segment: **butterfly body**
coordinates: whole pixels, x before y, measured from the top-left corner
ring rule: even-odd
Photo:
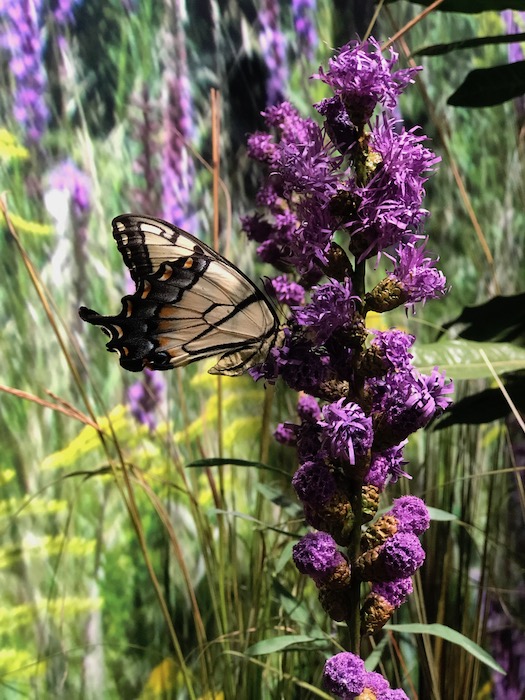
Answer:
[[[262,362],[279,338],[279,322],[275,311],[264,295],[238,268],[193,236],[162,220],[129,214],[117,217],[113,222],[113,234],[120,252],[136,285],[136,293],[123,297],[121,312],[115,316],[103,316],[85,307],[80,307],[79,314],[83,320],[102,327],[110,338],[106,348],[119,354],[122,367],[131,371],[139,371],[146,367],[163,370],[185,365],[196,360],[216,355],[222,356],[210,372],[235,376]]]

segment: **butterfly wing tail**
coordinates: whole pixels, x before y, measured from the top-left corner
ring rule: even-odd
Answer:
[[[79,307],[79,315],[82,320],[99,327],[110,339],[106,345],[107,351],[118,353],[121,366],[126,370],[137,372],[142,370],[148,364],[147,357],[153,350],[153,343],[145,337],[145,327],[135,319],[122,318],[122,313],[118,316],[104,316],[93,310],[86,307]],[[124,337],[126,341],[124,346],[123,342]],[[130,328],[130,320],[132,328]]]

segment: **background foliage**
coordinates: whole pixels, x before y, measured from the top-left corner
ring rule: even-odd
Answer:
[[[20,2],[33,20],[31,40],[40,62],[12,65],[11,2],[1,12],[0,181],[11,223],[0,223],[0,350],[1,515],[3,524],[0,677],[2,697],[169,698],[327,698],[319,686],[323,660],[344,645],[345,629],[329,623],[317,602],[314,587],[299,576],[290,561],[291,547],[304,527],[291,487],[292,457],[270,437],[276,422],[293,414],[296,398],[279,385],[265,388],[248,379],[212,379],[203,363],[160,378],[124,376],[115,357],[104,352],[99,334],[80,325],[78,305],[117,310],[128,281],[108,231],[111,217],[127,210],[165,216],[210,243],[214,207],[221,219],[221,249],[254,279],[265,275],[239,233],[239,216],[252,208],[258,173],[245,155],[245,134],[261,127],[260,112],[271,99],[288,96],[306,113],[322,95],[313,94],[308,78],[338,45],[365,34],[375,11],[371,3],[256,1],[205,3],[81,0],[72,3]],[[432,12],[400,37],[397,46],[404,63],[425,46],[446,45],[446,50],[416,57],[426,68],[400,107],[408,126],[419,123],[444,161],[428,185],[429,236],[452,288],[447,299],[397,323],[418,335],[418,365],[439,364],[457,379],[458,411],[445,429],[414,435],[410,447],[412,481],[398,484],[400,492],[421,495],[433,509],[433,523],[423,542],[428,556],[411,600],[370,647],[368,661],[414,698],[518,698],[525,681],[525,638],[523,632],[523,424],[504,375],[512,370],[511,382],[522,382],[524,322],[517,303],[505,317],[512,332],[462,338],[460,323],[439,330],[468,306],[524,291],[523,102],[520,98],[481,110],[446,104],[470,71],[509,63],[509,44],[484,38],[507,35],[505,20],[489,2],[480,15]],[[372,34],[383,41],[419,14],[422,6],[403,2],[380,6]],[[46,102],[47,115],[35,138],[25,112],[14,113],[23,76],[31,76],[33,96]],[[213,196],[210,88],[220,89],[221,195]],[[502,408],[489,416],[478,409],[487,389]],[[504,313],[500,308],[481,312],[480,328]],[[310,34],[298,32],[297,13],[304,13]],[[481,659],[469,639],[488,652]],[[464,49],[449,45],[478,39]],[[502,677],[492,658],[508,672]]]

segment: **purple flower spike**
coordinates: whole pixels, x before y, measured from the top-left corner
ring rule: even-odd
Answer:
[[[38,143],[42,137],[50,115],[44,97],[46,91],[47,81],[43,60],[43,34],[41,27],[43,23],[42,0],[36,0],[31,3],[14,0],[5,0],[0,9],[0,16],[5,20],[6,30],[0,37],[0,46],[6,48],[10,55],[10,69],[14,78],[15,90],[13,109],[14,118],[24,130],[29,142]]]
[[[326,661],[323,673],[323,682],[326,689],[342,700],[351,700],[360,694],[365,689],[365,679],[367,674],[363,660],[359,657],[349,652],[342,652],[332,657]]]
[[[397,98],[409,83],[414,81],[414,77],[419,68],[392,71],[393,66],[397,61],[399,55],[390,48],[390,59],[385,58],[377,41],[372,38],[362,43],[351,42],[343,47],[337,56],[329,60],[329,68],[326,72],[320,66],[319,73],[313,76],[328,84],[345,105],[354,124],[360,125],[368,122],[378,102],[388,109],[394,109],[397,104]]]
[[[347,461],[354,466],[357,457],[364,456],[371,447],[373,439],[372,421],[356,403],[348,402],[343,398],[338,401],[324,406],[322,410],[322,420],[318,421],[318,425],[322,427],[323,445],[334,458]]]
[[[427,530],[430,525],[430,518],[428,510],[423,500],[415,496],[405,496],[394,500],[394,504],[389,513],[395,517],[397,521],[397,532],[411,532],[416,535],[420,535]]]
[[[318,585],[330,579],[337,568],[343,566],[348,567],[347,561],[337,548],[336,543],[329,534],[322,532],[307,533],[297,544],[293,546],[293,560],[298,570],[302,573],[310,576]]]

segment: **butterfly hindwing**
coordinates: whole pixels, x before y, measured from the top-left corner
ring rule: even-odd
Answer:
[[[121,312],[116,316],[103,316],[82,306],[79,312],[82,319],[102,328],[110,337],[107,348],[118,353],[123,368],[138,372],[146,366],[154,369],[169,369],[215,355],[222,356],[211,372],[232,375],[237,375],[262,362],[278,337],[278,321],[274,310],[266,298],[238,268],[197,239],[167,222],[143,216],[123,215],[113,220],[113,233],[119,250],[136,284],[136,293],[123,297]]]

